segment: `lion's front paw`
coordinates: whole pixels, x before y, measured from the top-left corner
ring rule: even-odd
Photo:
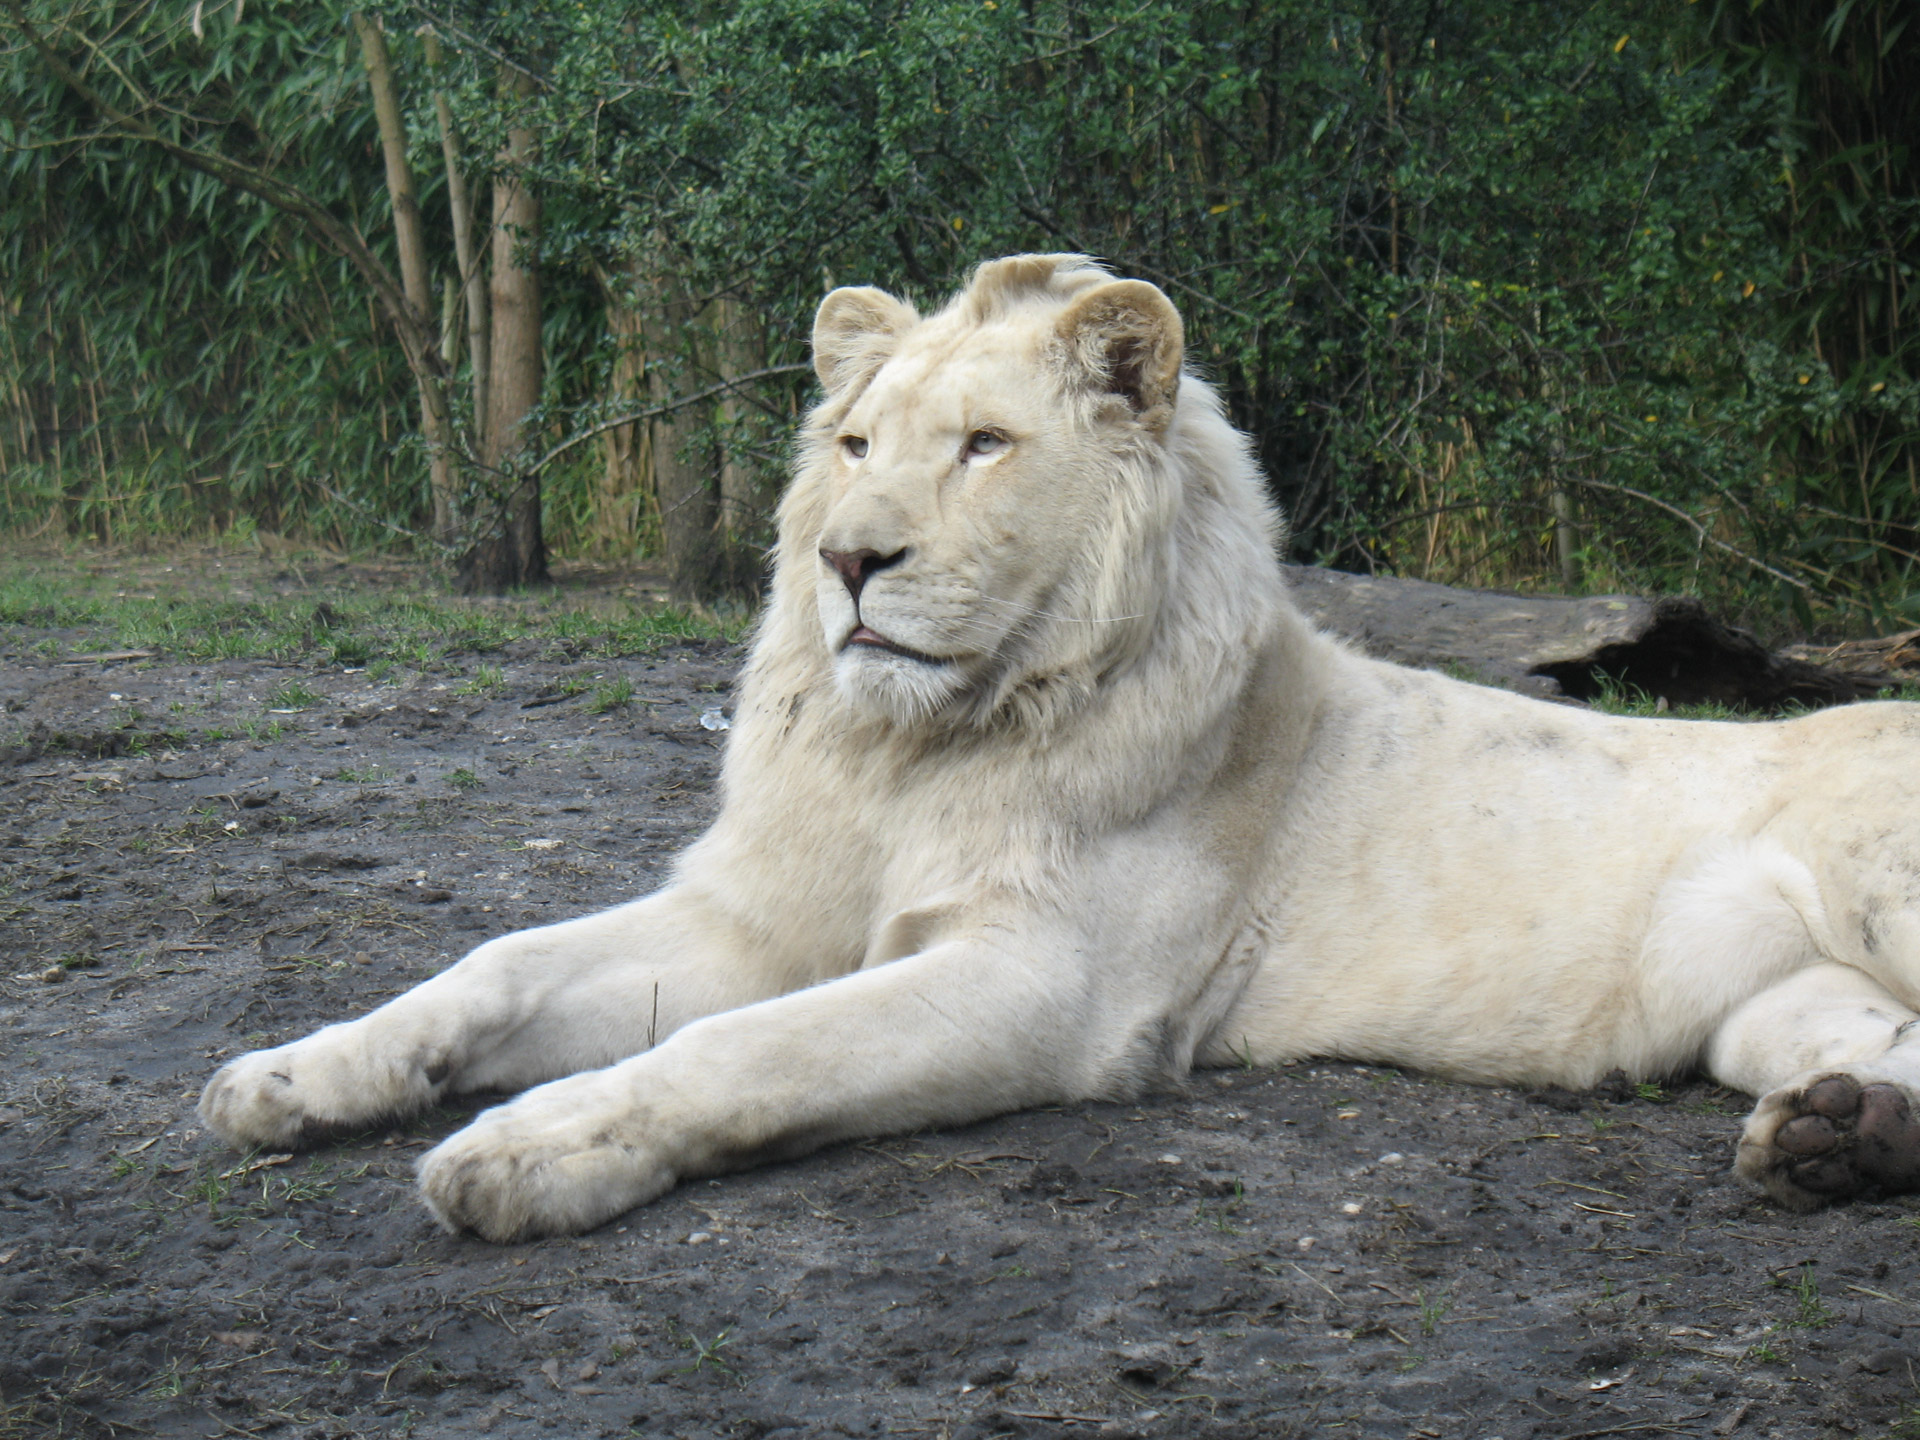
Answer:
[[[1828,1074],[1808,1084],[1786,1087],[1763,1098],[1748,1122],[1740,1144],[1736,1168],[1743,1177],[1758,1184],[1788,1207],[1804,1211],[1867,1192],[1898,1193],[1920,1189],[1920,1122],[1915,1121],[1911,1099],[1902,1086],[1844,1074]]]
[[[560,1081],[484,1114],[421,1158],[417,1169],[422,1197],[442,1225],[453,1232],[470,1231],[496,1244],[588,1230],[667,1191],[677,1179],[657,1149],[636,1136],[632,1117],[592,1104],[557,1103],[555,1093],[579,1082]]]
[[[210,1129],[236,1148],[263,1147],[290,1149],[424,1105],[432,1100],[433,1084],[415,1065],[370,1063],[340,1027],[330,1027],[298,1042],[241,1056],[225,1064],[209,1081],[199,1102],[199,1114]]]
[[[329,1127],[320,1117],[328,1107],[311,1084],[296,1083],[293,1046],[247,1054],[225,1064],[209,1081],[199,1101],[199,1114],[210,1129],[235,1148],[264,1147],[288,1150],[310,1142]]]

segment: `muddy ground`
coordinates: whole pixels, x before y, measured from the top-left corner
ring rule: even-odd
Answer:
[[[74,635],[0,628],[0,1044],[0,1435],[861,1436],[1499,1437],[1920,1435],[1920,1205],[1909,1199],[1794,1217],[1741,1190],[1727,1177],[1742,1099],[1697,1080],[1655,1093],[1519,1094],[1342,1063],[1199,1075],[1181,1093],[1009,1117],[967,1129],[848,1147],[679,1191],[586,1237],[503,1248],[439,1233],[409,1191],[412,1160],[469,1112],[449,1110],[304,1156],[237,1156],[208,1141],[192,1110],[202,1082],[223,1058],[368,1009],[501,931],[601,907],[649,889],[710,815],[722,734],[701,723],[726,697],[739,652],[716,641],[587,664],[537,640],[375,679],[336,666],[73,660]]]

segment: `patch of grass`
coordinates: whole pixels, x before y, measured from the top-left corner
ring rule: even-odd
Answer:
[[[1230,1218],[1243,1206],[1245,1198],[1243,1182],[1237,1178],[1233,1183],[1233,1191],[1230,1197],[1224,1197],[1212,1204],[1202,1201],[1196,1207],[1194,1225],[1203,1225],[1225,1235],[1236,1235],[1240,1233]]]
[[[517,640],[543,641],[566,656],[611,659],[649,654],[678,640],[739,640],[751,625],[750,614],[719,620],[681,610],[627,607],[624,614],[604,614],[531,600],[523,609],[497,610],[433,591],[348,588],[294,597],[256,598],[217,593],[239,579],[239,567],[222,573],[184,569],[149,595],[116,594],[126,587],[124,572],[103,566],[98,574],[64,559],[24,558],[0,560],[0,628],[73,630],[75,636],[38,638],[27,648],[50,659],[70,650],[148,649],[174,660],[241,659],[322,662],[374,672],[381,663],[429,669],[450,654],[495,654]]]
[[[187,1373],[177,1368],[171,1368],[156,1376],[148,1388],[148,1395],[157,1399],[176,1400],[188,1394],[195,1388]]]
[[[269,697],[269,707],[278,710],[305,710],[322,702],[323,697],[302,682],[296,679],[283,682],[272,691]]]
[[[476,668],[467,680],[455,688],[453,693],[460,696],[490,696],[505,686],[505,675],[502,667],[484,664]]]
[[[1823,1328],[1833,1323],[1835,1317],[1822,1301],[1812,1265],[1803,1265],[1799,1278],[1789,1288],[1795,1302],[1795,1313],[1785,1324],[1803,1328]],[[1785,1283],[1776,1278],[1776,1285]]]
[[[731,1377],[738,1378],[738,1371],[719,1354],[731,1341],[733,1326],[723,1329],[710,1340],[703,1340],[693,1333],[681,1331],[669,1321],[668,1332],[675,1343],[692,1355],[691,1363],[675,1368],[675,1373],[688,1374],[710,1367]]]
[[[634,694],[634,686],[629,678],[621,676],[596,685],[586,704],[587,711],[598,716],[630,704]]]
[[[463,792],[467,792],[481,787],[484,782],[469,768],[462,767],[450,772],[445,778],[447,784],[452,788]]]
[[[335,664],[348,668],[364,667],[373,656],[373,647],[371,641],[356,635],[350,635],[332,639],[328,647],[328,658]]]
[[[343,767],[336,774],[336,778],[344,782],[365,785],[384,785],[392,782],[395,777],[394,772],[386,767],[377,765],[369,765],[364,767],[354,768]]]
[[[1653,696],[1639,686],[1628,684],[1603,672],[1597,676],[1599,692],[1587,702],[1590,708],[1609,714],[1631,717],[1691,720],[1751,722],[1779,718],[1799,712],[1801,707],[1790,707],[1780,712],[1765,712],[1740,709],[1714,702],[1670,706],[1663,697]]]
[[[192,1176],[183,1189],[173,1192],[183,1207],[204,1204],[211,1218],[218,1220],[221,1206],[230,1198],[233,1186],[231,1169],[218,1168],[232,1158],[224,1155],[206,1164]]]
[[[1435,1335],[1444,1317],[1451,1307],[1451,1299],[1443,1293],[1430,1297],[1422,1290],[1415,1290],[1415,1298],[1418,1310],[1418,1322],[1421,1334],[1428,1337]]]

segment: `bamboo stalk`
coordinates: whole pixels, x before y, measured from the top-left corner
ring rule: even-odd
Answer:
[[[407,156],[407,137],[390,56],[379,20],[357,12],[352,19],[360,40],[382,142],[386,176],[401,266],[405,300],[425,345],[438,349],[433,330],[436,320],[428,277],[427,255],[423,224]],[[451,539],[456,529],[452,426],[444,387],[436,384],[419,386],[423,433],[427,440],[435,535],[443,540]]]
[[[472,377],[471,406],[476,428],[484,427],[489,412],[491,375],[489,289],[474,237],[474,201],[464,173],[463,156],[446,89],[436,85],[434,99],[446,175],[457,259],[466,305],[467,335]],[[423,33],[428,65],[438,78],[443,57],[438,35],[428,27]]]

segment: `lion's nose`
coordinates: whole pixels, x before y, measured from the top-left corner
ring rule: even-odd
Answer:
[[[905,549],[884,556],[869,547],[852,551],[836,551],[823,548],[819,554],[839,575],[853,599],[857,602],[864,586],[870,576],[901,561],[906,555]]]

